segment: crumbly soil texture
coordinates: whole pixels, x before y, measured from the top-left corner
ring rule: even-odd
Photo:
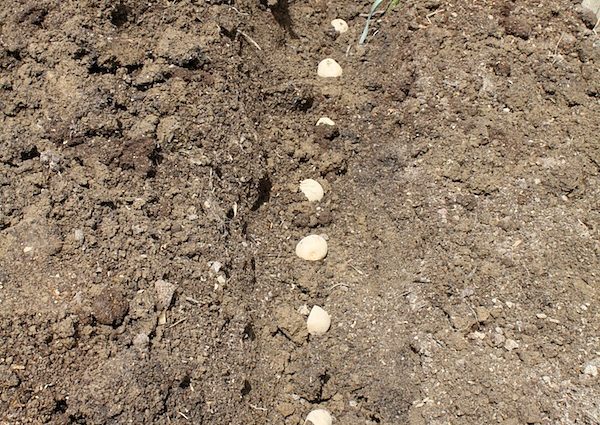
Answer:
[[[600,43],[595,18],[575,1],[405,0],[372,20],[366,44],[358,45],[370,1],[273,0],[4,0],[0,6],[0,424],[301,424],[312,409],[328,409],[337,425],[384,424],[600,424]],[[326,235],[330,251],[323,261],[307,262],[295,256],[295,243],[308,234]],[[316,304],[331,314],[331,329],[323,336],[308,335],[305,315]],[[322,202],[308,202],[298,188],[300,180],[317,179],[326,190]],[[317,63],[329,56],[344,68],[340,78],[317,78]],[[350,31],[338,35],[329,24],[334,17],[348,21]],[[336,125],[314,125],[325,115]]]

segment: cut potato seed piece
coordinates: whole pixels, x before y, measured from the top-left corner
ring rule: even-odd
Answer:
[[[300,184],[300,188],[301,192],[305,195],[309,202],[314,202],[321,201],[324,195],[324,191],[321,185],[316,181],[312,179],[305,179]]]
[[[310,412],[307,416],[305,421],[305,425],[332,425],[332,418],[330,414],[327,410],[323,409],[317,409]]]
[[[331,319],[328,313],[322,308],[318,306],[313,306],[307,320],[307,326],[308,332],[312,335],[322,335],[326,333],[329,329],[331,324]]]
[[[317,71],[318,76],[324,78],[333,78],[340,77],[343,72],[341,67],[334,59],[330,58],[326,58],[319,63]]]
[[[308,261],[316,261],[321,260],[326,257],[328,251],[328,247],[327,242],[322,236],[318,235],[309,235],[301,240],[296,246],[296,255],[301,258]]]
[[[335,30],[337,32],[341,34],[347,32],[349,28],[348,24],[342,19],[338,19],[331,20],[331,24]]]

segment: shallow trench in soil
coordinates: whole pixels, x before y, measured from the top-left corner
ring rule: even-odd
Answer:
[[[366,45],[357,45],[370,4],[364,2],[288,1],[96,1],[22,0],[0,4],[0,421],[4,423],[109,424],[134,423],[301,424],[312,409],[327,409],[337,424],[600,424],[598,380],[600,364],[598,254],[600,140],[600,41],[594,29],[597,19],[576,2],[552,0],[538,4],[504,1],[407,1],[373,19]],[[323,261],[307,262],[295,256],[295,243],[310,233],[327,237],[329,252]],[[308,335],[305,313],[317,304],[331,315],[331,329],[323,336]],[[300,180],[317,179],[326,191],[321,202],[308,202],[298,188]],[[324,58],[334,58],[344,70],[340,79],[317,78],[317,64]],[[348,21],[350,31],[338,35],[329,24],[334,17]],[[324,115],[336,124],[315,126]]]

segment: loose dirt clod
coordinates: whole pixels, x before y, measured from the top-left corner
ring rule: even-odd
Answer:
[[[337,32],[341,34],[347,32],[349,28],[348,24],[342,19],[338,19],[331,20],[331,24],[335,30]]]
[[[317,71],[318,76],[324,78],[336,78],[341,76],[343,72],[341,67],[334,59],[330,58],[326,58],[319,63]]]
[[[324,191],[320,183],[315,180],[311,179],[304,179],[300,184],[300,190],[306,197],[310,202],[314,202],[321,201],[324,195]]]
[[[309,235],[301,240],[296,247],[296,255],[301,258],[305,260],[312,261],[316,261],[321,260],[326,257],[328,251],[328,247],[327,242],[322,236],[318,235]]]
[[[592,12],[596,15],[597,19],[600,19],[600,0],[583,0],[582,3],[582,7],[583,7]]]
[[[311,310],[307,320],[307,326],[308,332],[312,335],[322,335],[326,333],[329,329],[331,324],[331,319],[328,313],[324,309],[320,307],[315,305]]]
[[[327,410],[323,409],[317,409],[310,412],[306,417],[305,424],[322,425],[332,425],[332,418],[330,414]]]
[[[322,117],[317,121],[316,126],[323,125],[335,126],[335,122],[329,118],[327,117]]]
[[[126,299],[119,291],[109,288],[105,288],[102,292],[94,301],[93,308],[93,314],[97,321],[102,324],[107,325],[117,326],[121,324],[128,311],[129,305]]]

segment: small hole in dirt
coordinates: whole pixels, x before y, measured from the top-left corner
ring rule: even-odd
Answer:
[[[111,75],[116,74],[117,68],[117,64],[114,60],[104,65],[100,65],[96,60],[88,67],[88,73],[92,75],[94,74]]]
[[[222,178],[222,171],[220,167],[217,166],[213,168],[213,170],[216,176],[220,179]]]
[[[87,424],[86,420],[82,417],[84,416],[76,415],[69,415],[69,422],[67,423],[72,424],[83,425]]]
[[[179,384],[179,387],[183,389],[186,389],[190,387],[191,383],[191,378],[187,375],[183,377],[183,378]]]
[[[295,98],[293,104],[293,108],[302,112],[305,112],[311,109],[314,103],[314,99],[313,98],[309,96],[304,96],[306,97],[301,97]]]
[[[151,163],[151,167],[149,169],[146,174],[147,178],[153,178],[156,176],[157,172],[156,167],[162,162],[163,158],[160,152],[160,148],[161,147],[155,146],[151,153],[148,155],[148,159],[149,159]]]
[[[255,333],[253,327],[251,323],[248,323],[245,327],[243,331],[243,339],[248,339],[252,342],[255,338]]]
[[[156,166],[160,165],[163,159],[162,154],[161,156],[161,151],[160,147],[156,146],[152,151],[148,157],[154,166]]]
[[[54,411],[56,413],[65,413],[68,407],[66,400],[57,400],[55,404]]]
[[[241,395],[244,396],[248,395],[251,392],[252,388],[250,383],[248,380],[244,380],[243,388],[241,390]]]
[[[130,74],[134,72],[143,68],[143,64],[128,64],[130,65],[125,65],[125,69],[126,68],[128,73]]]
[[[82,59],[83,58],[90,53],[89,52],[87,49],[83,48],[78,48],[73,54],[73,59],[78,60]]]
[[[272,183],[270,178],[268,176],[264,176],[264,177],[260,179],[258,186],[258,196],[256,200],[251,208],[252,211],[256,211],[265,203],[269,201],[272,187]]]
[[[23,161],[33,159],[39,157],[40,155],[39,151],[38,151],[36,146],[34,146],[26,150],[22,151],[20,155],[21,160]]]
[[[107,207],[110,209],[116,209],[116,204],[112,201],[102,201],[98,204],[103,207]]]
[[[130,10],[127,6],[119,2],[111,11],[110,16],[110,22],[117,27],[120,27],[127,23]]]
[[[7,53],[8,57],[10,57],[17,60],[21,60],[21,55],[20,51],[16,50],[9,50],[5,53]]]

